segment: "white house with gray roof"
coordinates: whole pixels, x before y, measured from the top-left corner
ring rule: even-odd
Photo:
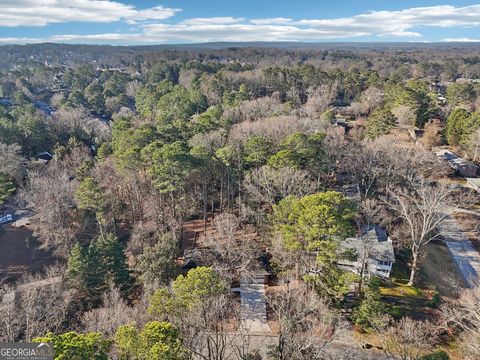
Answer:
[[[370,225],[362,228],[361,235],[357,237],[348,238],[341,243],[341,250],[340,259],[338,263],[341,268],[365,276],[373,274],[387,279],[390,275],[395,258],[393,246],[392,242],[385,229],[377,225]]]

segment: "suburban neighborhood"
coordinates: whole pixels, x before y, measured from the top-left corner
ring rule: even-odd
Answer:
[[[215,3],[146,6],[138,2],[88,0],[68,3],[62,0],[36,4],[26,1],[3,3],[0,27],[8,36],[0,39],[0,350],[24,346],[52,350],[48,359],[67,360],[480,360],[480,44],[473,38],[440,38],[435,34],[479,28],[480,4],[435,5],[420,0],[415,7],[394,3],[365,5],[348,0],[345,4],[271,2]]]

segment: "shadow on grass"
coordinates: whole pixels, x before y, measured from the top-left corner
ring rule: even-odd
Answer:
[[[383,284],[380,288],[380,294],[382,299],[387,305],[389,314],[396,318],[399,318],[407,315],[416,319],[424,319],[432,314],[432,309],[428,307],[429,299],[426,292],[420,288],[413,286],[407,286],[410,274],[410,269],[408,265],[411,254],[408,250],[401,250],[397,251],[396,262],[393,266],[390,279]]]

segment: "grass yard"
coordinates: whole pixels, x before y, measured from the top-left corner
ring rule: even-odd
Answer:
[[[410,273],[409,265],[410,253],[405,250],[398,251],[396,256],[397,260],[393,267],[389,282],[380,288],[380,293],[384,301],[388,304],[389,310],[392,316],[399,317],[406,315],[421,319],[431,316],[434,312],[433,297],[437,291],[443,300],[454,298],[459,288],[465,287],[465,283],[450,255],[445,245],[441,243],[432,243],[427,246],[426,253],[419,272],[416,286],[407,286]]]
[[[425,294],[423,290],[414,286],[411,287],[406,285],[408,282],[410,272],[406,261],[409,257],[408,252],[397,253],[397,262],[393,265],[390,281],[380,288],[380,293],[384,302],[386,303],[390,314],[395,317],[401,317],[407,315],[417,318],[423,319],[431,313],[431,309],[427,307],[429,299]]]

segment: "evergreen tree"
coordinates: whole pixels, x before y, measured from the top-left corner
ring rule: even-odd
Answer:
[[[471,115],[466,109],[458,108],[453,110],[447,120],[447,124],[445,129],[445,133],[448,143],[452,145],[457,145],[461,143],[464,137],[464,133],[469,130],[467,129]]]
[[[244,146],[244,161],[248,166],[253,168],[265,165],[268,159],[272,154],[274,146],[271,140],[267,138],[260,136],[253,136],[247,140]]]
[[[100,333],[92,333],[80,334],[73,331],[58,335],[50,333],[44,336],[33,339],[33,342],[53,343],[54,355],[54,360],[108,360],[108,356],[111,345],[111,341],[103,338]]]
[[[454,83],[448,86],[446,93],[446,98],[449,105],[453,107],[462,105],[467,106],[471,105],[474,102],[476,94],[474,86],[472,84],[465,82],[457,82],[459,83]]]
[[[188,351],[183,347],[179,331],[171,324],[167,322],[152,321],[147,323],[143,329],[139,331],[133,323],[119,327],[115,335],[115,344],[121,360],[179,360],[188,359]]]
[[[86,252],[82,246],[77,242],[72,248],[68,260],[67,271],[66,273],[69,286],[78,290],[87,290],[87,283],[88,265],[89,267],[88,258]]]
[[[12,181],[5,175],[1,173],[0,174],[0,205],[4,203],[8,198],[15,190],[15,187]]]
[[[310,252],[316,256],[316,263],[318,271],[315,275],[307,275],[307,280],[312,281],[320,293],[334,298],[338,298],[348,292],[349,285],[354,278],[351,274],[340,270],[337,265],[337,251],[339,241],[353,234],[353,228],[350,223],[354,215],[354,210],[348,199],[341,193],[331,191],[298,198],[291,196],[285,198],[273,207],[273,227],[276,232],[281,235],[281,245],[294,255],[301,257],[305,256],[305,252]]]
[[[155,245],[146,247],[142,254],[137,257],[137,265],[136,269],[141,273],[140,277],[143,283],[145,288],[154,290],[160,285],[165,285],[177,274],[178,268],[175,262],[176,246],[176,239],[170,234],[165,234],[158,239]]]
[[[396,120],[393,114],[389,110],[384,109],[378,110],[373,113],[368,120],[366,130],[366,136],[372,139],[380,136],[389,133],[392,128],[396,125]]]
[[[383,302],[381,301],[379,289],[381,283],[378,278],[372,278],[368,284],[363,295],[363,298],[358,307],[354,309],[352,316],[354,322],[365,330],[380,328],[383,324],[386,308]]]
[[[126,264],[126,258],[121,245],[116,237],[110,233],[104,236],[100,236],[90,244],[88,252],[89,258],[89,285],[94,289],[103,289],[107,287],[109,282],[112,281],[123,291],[127,291],[131,283],[130,273]]]
[[[189,271],[186,276],[180,274],[172,284],[171,289],[166,288],[162,288],[155,291],[150,300],[149,312],[153,314],[162,315],[169,313],[181,313],[185,311],[194,310],[204,302],[207,298],[225,293],[226,288],[219,275],[212,267],[197,267]]]

